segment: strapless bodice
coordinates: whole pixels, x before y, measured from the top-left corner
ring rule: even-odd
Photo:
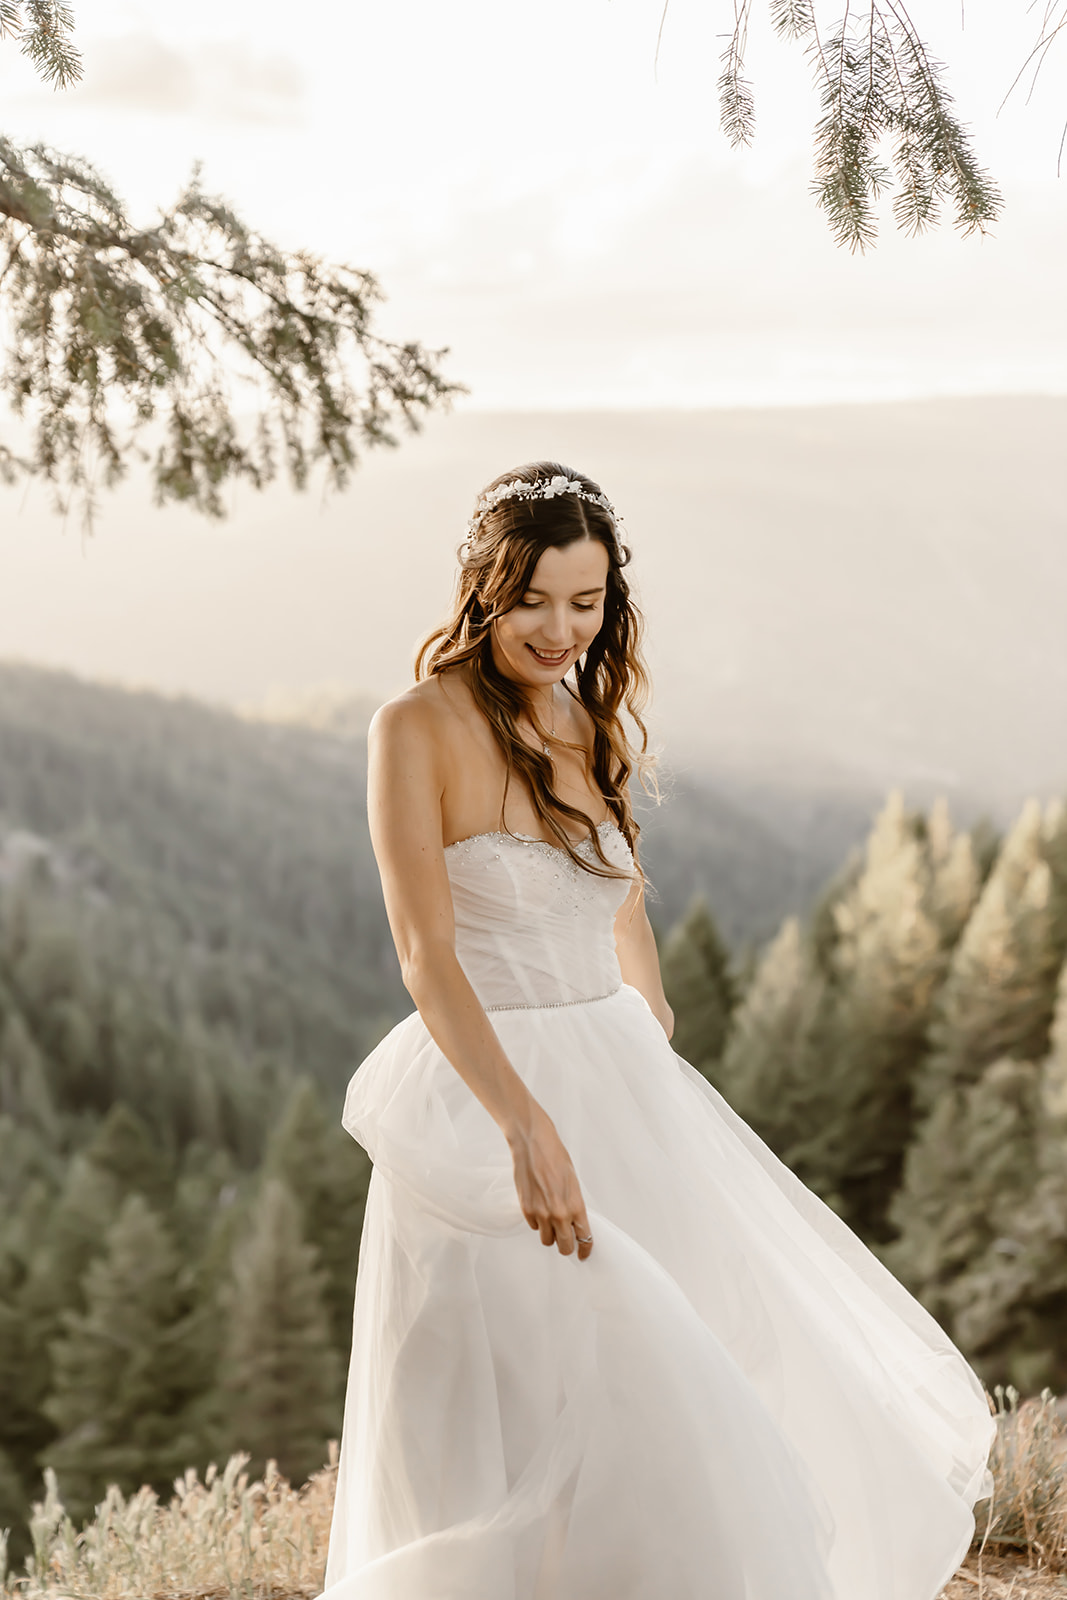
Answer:
[[[614,918],[630,887],[630,878],[603,878],[583,871],[561,850],[533,837],[485,832],[446,846],[445,858],[454,904],[457,956],[481,1003],[488,1008],[562,1005],[597,998],[616,990],[621,981],[614,940]],[[633,863],[625,838],[613,822],[606,821],[596,830],[609,863],[631,874]],[[597,860],[589,840],[578,846],[579,853]]]

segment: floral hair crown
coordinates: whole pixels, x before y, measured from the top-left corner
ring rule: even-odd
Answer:
[[[576,479],[569,479],[563,475],[557,475],[549,479],[541,479],[531,482],[521,479],[515,479],[488,490],[477,499],[473,517],[467,524],[465,537],[461,550],[461,558],[467,556],[484,515],[506,499],[515,498],[523,500],[550,499],[570,493],[607,511],[617,526],[621,520],[606,495],[592,492]]]

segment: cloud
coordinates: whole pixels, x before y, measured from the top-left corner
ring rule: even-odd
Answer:
[[[149,33],[138,32],[115,38],[92,40],[85,47],[85,80],[69,94],[72,102],[126,111],[146,111],[164,115],[191,115],[231,122],[274,123],[299,121],[305,88],[304,75],[296,63],[282,56],[255,56],[237,42],[203,44],[192,50],[180,49]]]
[[[1056,267],[1067,248],[1067,219],[1048,208],[1044,189],[1017,188],[996,239],[961,239],[947,226],[924,240],[904,239],[887,217],[877,251],[860,260],[837,248],[809,197],[804,169],[788,169],[760,186],[716,170],[710,161],[684,159],[647,179],[634,167],[616,184],[609,175],[586,187],[576,180],[508,198],[461,191],[440,212],[417,206],[379,235],[372,255],[390,294],[384,317],[398,333],[414,326],[427,341],[451,345],[450,370],[471,386],[478,406],[512,408],[748,405],[962,393],[1067,393],[1067,316]]]

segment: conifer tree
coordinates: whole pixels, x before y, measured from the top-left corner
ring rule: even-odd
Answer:
[[[954,953],[931,1028],[932,1052],[916,1083],[924,1119],[905,1161],[902,1186],[890,1209],[901,1236],[886,1251],[886,1259],[966,1349],[989,1381],[1012,1381],[1023,1387],[1067,1380],[1067,1343],[1062,1332],[1067,1306],[1067,1128],[1061,1042],[1067,1032],[1067,1001],[1061,969],[1067,936],[1063,809],[1030,802],[1005,840]]]
[[[47,1342],[57,1331],[61,1311],[83,1306],[82,1277],[91,1261],[104,1247],[104,1241],[121,1205],[121,1192],[113,1177],[102,1170],[81,1151],[73,1157],[36,1249],[27,1263],[27,1275],[20,1293],[20,1304],[35,1326],[34,1346],[43,1361],[47,1359]]]
[[[5,1566],[14,1569],[21,1556],[28,1552],[23,1549],[12,1548],[10,1536],[13,1531],[24,1526],[30,1507],[23,1479],[6,1450],[0,1444],[0,1584],[5,1579]]]
[[[86,1147],[85,1156],[103,1173],[111,1178],[122,1196],[137,1192],[158,1209],[163,1208],[169,1200],[172,1186],[171,1162],[151,1136],[143,1120],[125,1103],[121,1101],[111,1109]]]
[[[924,909],[939,928],[943,945],[948,950],[955,946],[975,906],[981,887],[981,874],[970,832],[956,832],[953,828],[946,799],[940,796],[931,808],[926,825],[927,851],[929,877]]]
[[[1062,819],[1054,809],[1045,817],[1038,803],[1030,800],[1004,842],[976,906],[955,949],[930,1028],[931,1052],[916,1082],[917,1102],[927,1112],[948,1088],[976,1082],[986,1065],[1004,1056],[1036,1063],[1047,1053],[1058,970],[1063,959],[1067,937],[1059,883],[1050,865],[1049,849],[1058,839]]]
[[[826,1116],[794,1149],[791,1159],[804,1167],[809,1182],[821,1192],[838,1194],[845,1219],[867,1240],[886,1237],[886,1208],[896,1187],[913,1123],[912,1084],[924,1052],[931,1003],[944,969],[942,933],[924,908],[931,877],[919,819],[908,815],[899,791],[892,793],[869,835],[863,869],[855,883],[834,905],[836,936],[830,952],[830,978],[818,1071],[820,1100],[826,1105]]]
[[[975,1083],[946,1090],[920,1128],[906,1156],[903,1182],[889,1209],[901,1236],[886,1247],[885,1260],[950,1332],[954,1333],[956,1313],[967,1297],[961,1282],[999,1236],[1006,1236],[1019,1203],[1033,1190],[1035,1143],[1040,1115],[1039,1074],[1033,1063],[1002,1058],[988,1065]]]
[[[314,1251],[302,1237],[300,1210],[287,1185],[277,1177],[266,1179],[256,1202],[251,1230],[234,1251],[231,1277],[222,1294],[227,1326],[220,1381],[221,1443],[223,1451],[248,1450],[251,1470],[258,1475],[271,1457],[291,1482],[300,1483],[325,1460],[328,1440],[338,1435],[340,1424],[340,1367],[323,1301],[324,1278]]]
[[[27,1488],[35,1476],[37,1452],[45,1441],[47,1433],[42,1436],[37,1408],[38,1397],[27,1390],[26,1375],[32,1364],[32,1354],[29,1348],[30,1326],[12,1295],[10,1281],[0,1277],[0,1528],[12,1529],[28,1508]]]
[[[819,1076],[819,1031],[824,1011],[826,984],[796,917],[789,917],[762,955],[753,978],[737,1009],[722,1061],[721,1075],[723,1091],[733,1106],[782,1159],[807,1179],[801,1154],[804,1144],[826,1120],[829,1110]],[[829,1203],[840,1203],[837,1196],[823,1194]]]
[[[0,1110],[16,1117],[24,1127],[36,1128],[51,1142],[57,1142],[60,1134],[59,1117],[50,1088],[46,1063],[18,1010],[11,1008],[0,1027]]]
[[[1038,1075],[1029,1178],[1020,1188],[1017,1204],[1005,1206],[999,1217],[999,1231],[986,1251],[971,1262],[953,1290],[959,1340],[981,1353],[983,1365],[995,1381],[1012,1382],[1024,1392],[1036,1392],[1046,1385],[1061,1393],[1067,1386],[1067,962],[1060,976],[1051,1050]]]
[[[673,929],[665,945],[661,962],[665,994],[676,1018],[671,1047],[713,1082],[717,1082],[717,1068],[725,1045],[736,997],[729,956],[706,901],[700,896],[693,901],[684,919]]]
[[[294,1088],[280,1122],[270,1138],[264,1163],[265,1176],[282,1178],[300,1207],[303,1236],[314,1247],[324,1274],[323,1291],[333,1345],[345,1362],[350,1348],[354,1287],[361,1231],[371,1168],[368,1156],[342,1128],[339,1121],[327,1122],[318,1092],[309,1079],[301,1080]]]
[[[85,1310],[64,1313],[62,1334],[53,1346],[54,1387],[44,1406],[59,1435],[44,1453],[44,1463],[55,1468],[65,1504],[75,1519],[88,1514],[110,1482],[128,1493],[146,1482],[162,1490],[186,1467],[207,1465],[202,1408],[210,1381],[203,1311],[189,1305],[182,1290],[180,1258],[165,1227],[140,1194],[127,1197],[107,1236],[105,1252],[89,1266],[84,1279]]]
[[[1050,1052],[1043,1066],[1042,1081],[1042,1097],[1051,1130],[1058,1132],[1067,1131],[1067,959],[1059,975],[1053,1021],[1050,1031]]]
[[[53,485],[60,506],[76,495],[90,517],[95,478],[110,487],[124,476],[145,428],[157,423],[152,478],[158,501],[183,501],[212,516],[222,516],[225,481],[241,478],[260,489],[275,478],[280,458],[296,488],[304,488],[319,461],[337,487],[345,485],[363,447],[396,442],[396,424],[411,426],[458,390],[439,371],[441,353],[386,339],[372,329],[372,308],[382,294],[372,274],[344,266],[329,267],[306,251],[286,252],[249,227],[225,201],[205,194],[197,171],[175,203],[146,228],[132,221],[123,202],[87,161],[37,145],[23,149],[0,136],[0,243],[7,247],[2,287],[10,334],[2,385],[17,416],[25,418],[25,442],[0,443],[0,481],[37,473]],[[239,420],[238,392],[259,409],[255,426],[246,429]]]

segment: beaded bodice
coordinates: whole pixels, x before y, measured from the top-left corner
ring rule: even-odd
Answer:
[[[483,1005],[489,1008],[562,1005],[604,996],[621,982],[614,941],[614,918],[628,891],[631,879],[597,877],[578,868],[562,850],[529,836],[484,832],[446,847],[445,854],[455,914],[457,957]],[[608,862],[629,874],[633,861],[624,837],[612,821],[601,823],[598,832]],[[596,859],[591,841],[583,841],[578,852]]]

